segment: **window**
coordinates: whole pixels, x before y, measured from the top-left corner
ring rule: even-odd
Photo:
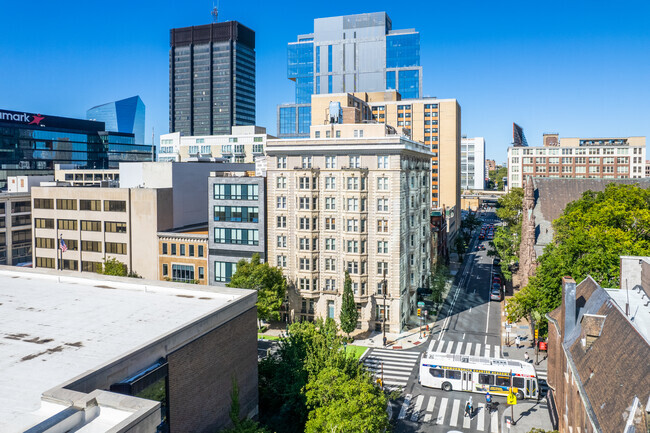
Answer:
[[[384,198],[381,198],[377,200],[377,211],[380,212],[388,212],[388,199]]]
[[[251,222],[256,223],[259,219],[259,208],[257,207],[224,206],[214,206],[214,221],[239,222]]]
[[[347,201],[347,211],[358,211],[359,209],[359,199],[357,198],[348,198]]]
[[[214,199],[221,200],[258,200],[259,185],[255,184],[214,184]]]
[[[115,212],[126,212],[126,203],[125,201],[121,201],[105,200],[104,203],[104,211]]]
[[[171,244],[171,255],[175,256],[177,253],[177,244]]]
[[[506,376],[496,376],[495,384],[496,386],[509,387],[510,385],[510,377]]]
[[[315,131],[315,138],[320,138],[320,131]]]
[[[163,277],[169,276],[168,275],[168,264],[163,264],[162,267],[162,273]]]
[[[127,252],[126,243],[122,243],[106,242],[105,246],[106,250],[106,253],[116,254],[120,254],[122,255],[127,254]]]
[[[348,274],[358,274],[359,272],[359,263],[356,261],[348,261],[346,266]]]
[[[377,231],[380,233],[388,233],[388,220],[378,220],[377,223]]]
[[[82,220],[81,223],[81,230],[84,231],[101,231],[101,223],[100,221],[96,221]]]
[[[335,178],[330,176],[325,178],[325,189],[328,190],[334,190],[336,187],[336,180]]]
[[[286,189],[286,177],[282,176],[281,176],[276,179],[276,187],[279,189]]]
[[[495,380],[494,379],[494,375],[490,374],[485,374],[479,373],[479,384],[486,385],[494,385]]]
[[[77,230],[77,220],[58,219],[60,220],[57,220],[57,226],[59,230]]]
[[[332,238],[326,238],[325,241],[325,250],[328,251],[335,251],[336,249],[336,239]]]
[[[287,221],[287,217],[285,216],[278,216],[277,218],[277,222],[276,224],[277,228],[286,228]]]
[[[310,202],[309,197],[299,197],[299,209],[304,209],[306,210],[310,209]]]
[[[287,158],[286,156],[277,157],[277,161],[276,168],[285,169],[287,168]]]
[[[49,268],[54,269],[54,258],[48,258],[36,257],[36,267],[45,268]]]
[[[102,252],[101,246],[102,248],[101,242],[95,241],[82,241],[82,251],[95,252]]]
[[[310,156],[302,156],[302,168],[312,168],[312,157]]]
[[[229,142],[232,143],[236,143],[238,142],[238,138],[236,137],[229,137]]]
[[[378,169],[387,169],[388,167],[388,157],[387,155],[377,156],[378,160],[377,165]]]
[[[358,219],[348,219],[347,222],[347,231],[350,232],[359,232]]]
[[[167,255],[168,253],[168,244],[166,243],[162,243],[162,253],[163,255]]]
[[[286,256],[282,255],[278,255],[276,258],[276,266],[282,268],[286,268],[287,264],[287,260]]]
[[[350,190],[358,190],[359,188],[359,178],[355,177],[348,177],[347,180],[347,189]]]
[[[347,250],[345,250],[349,253],[358,253],[358,245],[359,245],[358,241],[347,240]]]
[[[63,239],[66,245],[68,250],[75,251],[79,250],[78,249],[78,241],[73,239]]]
[[[301,189],[310,189],[310,177],[299,177],[298,182],[298,188]]]
[[[54,238],[44,238],[36,237],[35,240],[35,247],[38,248],[54,249],[55,245]]]
[[[202,245],[198,245],[198,252],[197,257],[204,257],[204,246]]]
[[[460,380],[461,378],[461,371],[447,370],[445,372],[445,376],[447,379]]]
[[[286,240],[286,236],[282,235],[283,236],[277,236],[277,241],[276,246],[279,248],[286,248],[287,245]]]
[[[180,256],[185,256],[186,254],[186,245],[184,244],[180,244]]]
[[[376,180],[378,180],[378,190],[388,190],[388,178],[386,177],[380,177]]]
[[[34,218],[35,228],[53,229],[54,227],[54,219],[40,218]]]
[[[332,258],[326,258],[325,261],[325,270],[328,271],[336,271],[336,259]]]
[[[336,156],[326,156],[325,159],[325,168],[330,169],[336,169],[337,165],[336,160]]]
[[[278,196],[277,198],[276,196],[276,208],[279,209],[286,209],[286,197],[282,196]]]
[[[429,371],[432,376],[436,378],[444,378],[444,376],[445,370],[441,369],[434,368],[430,368]]]
[[[334,279],[326,279],[325,282],[325,289],[323,290],[330,291],[335,291],[336,289],[336,280]]]
[[[126,233],[127,231],[127,226],[125,222],[112,222],[106,221],[105,224],[105,232],[118,233]]]
[[[214,228],[214,242],[221,244],[229,244],[252,245],[259,245],[259,230],[255,229],[222,228]]]
[[[349,156],[349,167],[352,168],[360,168],[360,157],[358,156]]]
[[[172,264],[172,280],[178,282],[187,282],[189,283],[194,282],[195,278],[194,277],[194,265],[188,265]]]
[[[79,204],[80,210],[85,211],[100,211],[102,210],[101,205],[101,200],[87,200],[81,199],[80,201],[79,199]]]
[[[378,241],[377,244],[377,253],[380,254],[388,254],[388,241]]]
[[[77,210],[77,200],[73,199],[57,199],[56,202],[56,208],[62,210]]]
[[[325,218],[325,230],[336,230],[336,218],[332,217],[327,217],[329,218]]]
[[[379,275],[383,275],[385,271],[387,276],[388,272],[388,263],[386,262],[377,262],[377,274]]]
[[[103,266],[101,262],[86,261],[82,261],[82,271],[91,272],[101,272]]]
[[[325,200],[325,209],[328,210],[335,210],[336,208],[336,198],[332,197],[326,197]]]
[[[524,378],[522,377],[513,377],[513,387],[520,388],[524,389]]]

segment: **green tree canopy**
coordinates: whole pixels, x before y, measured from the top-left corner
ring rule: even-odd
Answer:
[[[128,276],[128,269],[127,265],[119,261],[115,258],[111,258],[104,261],[102,271],[101,273],[105,275],[120,276]]]
[[[612,288],[618,287],[620,282],[619,263],[621,255],[644,256],[650,255],[650,191],[635,185],[619,185],[611,183],[601,192],[586,191],[582,198],[567,205],[562,215],[553,222],[554,234],[553,242],[545,247],[543,255],[538,259],[539,265],[534,276],[530,280],[528,285],[507,302],[506,309],[510,321],[516,321],[523,317],[529,317],[533,310],[543,315],[556,308],[561,304],[561,281],[563,276],[570,276],[580,283],[588,274],[602,286]]]
[[[280,319],[280,308],[284,300],[286,293],[286,281],[280,268],[270,266],[267,262],[261,263],[260,255],[256,253],[252,257],[250,262],[244,259],[240,260],[237,265],[237,269],[227,286],[253,290],[257,291],[258,295],[257,304],[256,302],[258,319],[266,321]]]
[[[496,211],[497,216],[504,222],[504,226],[498,226],[495,231],[494,238],[491,243],[496,253],[501,259],[500,267],[505,278],[510,281],[512,280],[511,266],[518,261],[519,246],[521,239],[521,228],[523,204],[523,189],[519,188],[513,188],[509,193],[499,198]]]
[[[508,175],[507,167],[503,167],[499,166],[494,170],[489,171],[488,176],[488,189],[493,189],[504,190],[505,185],[502,179]]]
[[[342,305],[340,315],[341,330],[349,336],[350,333],[356,329],[358,318],[358,313],[352,289],[352,282],[348,272],[345,272],[344,288],[342,296]]]

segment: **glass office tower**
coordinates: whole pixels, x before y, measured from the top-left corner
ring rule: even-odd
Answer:
[[[299,35],[297,41],[288,44],[287,77],[295,83],[295,102],[278,106],[278,136],[282,138],[308,137],[311,123],[311,95],[348,92],[379,92],[387,90],[398,90],[403,98],[421,98],[422,78],[422,69],[420,65],[420,34],[413,29],[401,30],[392,30],[392,22],[385,12],[363,14],[315,19],[313,34]]]
[[[86,115],[87,120],[104,122],[106,130],[134,134],[136,143],[144,143],[145,115],[145,105],[139,96],[134,96],[129,98],[100,105],[89,109]]]
[[[118,168],[119,162],[134,161],[154,161],[153,147],[136,143],[134,134],[106,131],[104,122],[99,122],[5,110],[0,110],[0,188],[6,188],[7,176],[53,174],[55,164],[71,164],[78,168]]]
[[[170,121],[169,132],[180,132],[183,136],[231,134],[231,126],[255,124],[255,32],[235,21],[172,29],[171,34],[170,65]]]

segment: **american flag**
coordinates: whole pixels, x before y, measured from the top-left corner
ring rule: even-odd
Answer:
[[[62,252],[66,252],[68,248],[63,239],[61,237],[60,242],[60,248]]]

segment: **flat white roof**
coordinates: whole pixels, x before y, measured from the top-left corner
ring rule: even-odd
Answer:
[[[0,273],[0,431],[21,431],[43,420],[42,415],[34,414],[41,407],[41,394],[46,391],[124,355],[206,315],[249,293],[239,289],[219,288],[199,290],[197,286],[153,281],[110,278],[81,278],[76,273],[55,271],[44,273],[33,270],[15,271],[2,267]]]

